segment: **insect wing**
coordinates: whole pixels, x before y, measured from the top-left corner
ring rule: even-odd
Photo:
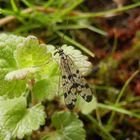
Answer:
[[[73,83],[69,78],[69,77],[71,74],[71,72],[69,68],[69,63],[65,55],[65,58],[60,58],[61,68],[62,78],[61,80],[64,94],[65,102],[66,106],[70,109],[73,109],[75,105],[77,99],[76,90],[77,89],[73,88]]]
[[[68,55],[67,58],[67,59],[71,69],[73,76],[75,82],[78,83],[79,87],[78,85],[78,90],[80,94],[80,95],[85,101],[90,102],[92,99],[93,95],[91,90],[85,79],[82,77],[80,72],[77,68],[72,60]]]
[[[88,84],[87,83],[84,78],[80,78],[80,80],[82,84],[80,85],[82,89],[81,90],[80,95],[85,101],[89,102],[93,99],[91,98],[93,97],[92,92]]]
[[[75,94],[76,93],[70,92],[72,93],[65,93],[67,92],[64,93],[65,103],[66,105],[70,110],[74,108],[75,106],[76,100],[77,102],[77,98]]]

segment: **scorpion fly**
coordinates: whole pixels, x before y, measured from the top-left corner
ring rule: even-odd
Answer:
[[[81,72],[79,71],[70,57],[64,53],[63,49],[59,48],[57,49],[59,50],[54,53],[55,56],[58,53],[60,57],[60,65],[62,76],[61,81],[62,79],[62,86],[64,94],[64,97],[65,103],[68,109],[72,110],[75,106],[75,104],[77,100],[77,95],[81,94],[80,95],[86,102],[90,102],[92,99],[92,92],[83,76],[79,73]]]

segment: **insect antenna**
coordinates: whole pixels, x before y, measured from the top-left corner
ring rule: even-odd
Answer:
[[[68,25],[68,19],[67,17],[66,22],[63,35],[60,42],[63,44],[65,35],[66,33],[66,29]]]
[[[63,35],[62,35],[60,40],[60,44],[63,44],[65,35],[66,34],[66,30],[68,23],[68,17],[66,20],[66,24],[63,26],[65,26]],[[56,45],[56,47],[57,51],[53,54],[55,55],[60,52],[60,47],[61,49],[60,45]]]

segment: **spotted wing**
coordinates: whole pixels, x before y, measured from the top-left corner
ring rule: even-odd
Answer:
[[[73,109],[75,106],[76,100],[77,102],[77,97],[76,88],[73,87],[74,81],[71,81],[69,77],[70,77],[71,73],[71,72],[68,60],[66,59],[68,58],[63,59],[62,57],[60,60],[61,65],[61,69],[62,79],[61,78],[62,86],[64,94],[65,103],[68,108],[69,109]]]
[[[74,80],[79,86],[78,85],[78,90],[80,94],[80,95],[85,101],[90,102],[91,101],[93,96],[92,91],[87,83],[85,79],[81,74],[79,70],[77,68],[72,60],[68,55],[67,58],[67,59],[71,69]]]
[[[85,80],[85,79],[81,77],[79,81],[81,82],[81,86],[80,84],[81,88],[80,96],[86,101],[89,102],[92,100],[93,95],[91,90],[89,86]]]

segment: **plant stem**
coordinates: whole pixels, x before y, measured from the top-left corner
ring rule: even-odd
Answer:
[[[108,15],[117,13],[129,10],[130,9],[132,9],[140,6],[140,2],[133,4],[126,6],[125,6],[118,8],[110,10],[100,12],[94,13],[87,13],[81,14],[83,13],[80,14],[79,12],[79,15],[70,17],[69,19],[74,19],[87,18],[96,17],[100,17],[107,16]]]
[[[114,136],[113,138],[112,135],[109,135],[111,134],[107,132],[103,126],[99,125],[99,124],[96,119],[95,119],[90,115],[86,115],[87,118],[93,123],[93,127],[95,127],[95,131],[104,139],[107,140],[115,140]],[[97,130],[98,128],[99,130],[100,131]]]
[[[115,105],[118,104],[126,89],[129,84],[132,80],[139,72],[139,70],[138,70],[134,72],[128,80],[127,80],[122,88],[122,89],[119,94],[116,100]],[[114,111],[112,112],[107,125],[110,125],[112,122],[115,115],[115,112]]]
[[[92,57],[94,57],[94,56],[93,52],[92,52],[79,43],[69,37],[65,35],[64,38],[64,39],[73,44],[79,48],[86,53]],[[61,37],[63,37],[64,34],[58,31],[55,32]]]

